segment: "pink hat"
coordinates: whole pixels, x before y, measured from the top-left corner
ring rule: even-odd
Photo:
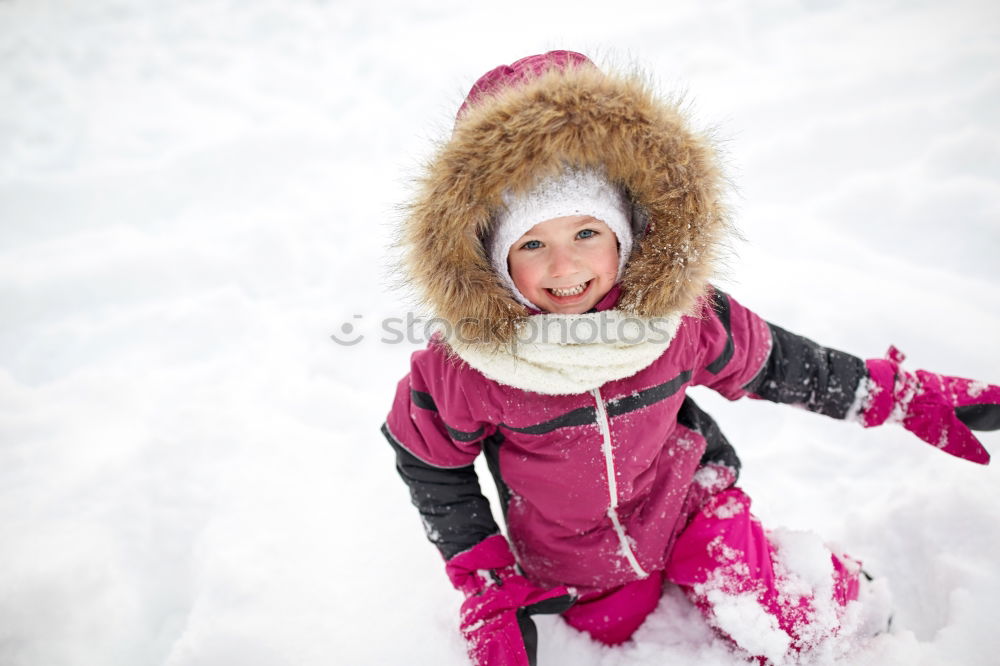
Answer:
[[[483,98],[500,91],[506,87],[519,84],[528,79],[539,75],[552,68],[561,70],[574,66],[596,66],[585,56],[576,52],[564,50],[557,50],[523,58],[510,65],[501,65],[486,73],[477,80],[466,97],[457,114],[456,121],[460,120],[467,110]]]

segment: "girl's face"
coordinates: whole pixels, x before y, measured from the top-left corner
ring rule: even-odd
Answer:
[[[511,246],[508,256],[508,266],[511,277],[518,290],[530,301],[546,312],[564,314],[579,314],[591,310],[614,285],[618,269],[618,245],[616,236],[606,224],[590,216],[576,215],[546,220],[535,225]]]

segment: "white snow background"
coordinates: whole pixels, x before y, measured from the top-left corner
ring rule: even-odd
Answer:
[[[910,366],[1000,383],[1000,3],[980,1],[565,2],[174,0],[170,2],[0,0],[0,664],[23,666],[466,664],[456,622],[460,596],[450,588],[378,430],[416,343],[384,344],[382,318],[406,316],[408,302],[387,286],[388,244],[409,184],[475,78],[495,65],[553,48],[572,48],[624,67],[638,64],[666,91],[686,90],[697,127],[714,128],[737,191],[731,202],[742,235],[721,282],[738,300],[785,328],[864,357],[881,356],[892,342],[908,353]],[[840,664],[1000,664],[1000,464],[984,468],[943,455],[896,426],[869,430],[759,400],[734,403],[697,392],[743,456],[743,483],[764,523],[818,534],[864,560],[868,571],[891,582],[896,608],[893,631],[837,659]],[[552,617],[540,619],[540,665],[742,664],[677,593],[670,593],[632,643],[603,649]],[[349,348],[330,340],[346,331],[362,340]],[[985,433],[982,441],[1000,454],[999,434]]]

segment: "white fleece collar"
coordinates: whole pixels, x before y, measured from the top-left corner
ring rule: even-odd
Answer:
[[[682,318],[681,314],[651,319],[628,315],[616,309],[601,312],[573,315],[541,314],[528,317],[518,334],[518,342],[512,349],[488,350],[478,346],[451,344],[456,354],[464,361],[490,379],[520,389],[548,395],[567,395],[590,391],[608,382],[632,376],[653,363],[671,345]]]

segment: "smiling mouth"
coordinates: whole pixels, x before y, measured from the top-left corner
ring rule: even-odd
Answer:
[[[570,298],[581,295],[588,287],[591,281],[592,280],[587,281],[571,287],[563,288],[546,288],[549,293],[557,298]]]

